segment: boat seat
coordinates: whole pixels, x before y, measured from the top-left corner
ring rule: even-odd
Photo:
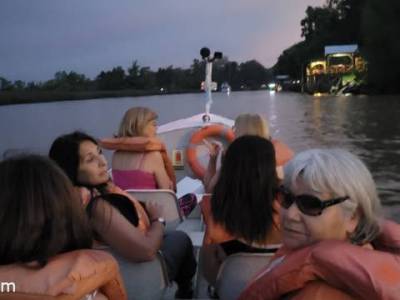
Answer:
[[[267,265],[274,254],[268,253],[238,253],[229,256],[225,259],[220,268],[217,276],[216,287],[216,291],[220,299],[225,300],[237,299],[249,281],[250,280]]]
[[[154,203],[158,204],[162,207],[163,211],[163,216],[166,221],[166,229],[171,230],[176,229],[179,223],[181,223],[183,219],[180,212],[176,195],[172,190],[164,189],[129,189],[125,191],[127,192],[138,200],[147,203]]]
[[[136,263],[131,262],[123,257],[118,253],[109,248],[107,250],[112,254],[119,264],[120,272],[124,280],[126,292],[127,292],[129,300],[152,300],[161,299],[166,292],[171,287],[171,283],[168,277],[168,273],[165,260],[160,251],[158,251],[156,258],[151,261]]]

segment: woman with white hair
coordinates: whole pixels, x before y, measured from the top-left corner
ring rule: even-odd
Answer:
[[[278,252],[267,268],[253,280],[242,294],[240,299],[280,299],[287,297],[294,299],[397,299],[400,294],[400,225],[381,219],[381,205],[372,176],[364,164],[355,156],[346,151],[338,149],[313,149],[300,153],[286,165],[284,182],[279,191],[281,207],[281,225],[283,246]]]

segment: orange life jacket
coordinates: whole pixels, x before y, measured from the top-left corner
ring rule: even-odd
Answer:
[[[400,299],[400,225],[386,220],[382,225],[382,233],[372,243],[374,250],[354,245],[347,242],[328,240],[290,252],[285,249],[281,249],[265,270],[256,276],[241,295],[239,299],[278,299],[289,294],[294,299],[321,299],[316,296],[316,289],[309,289],[308,285],[312,282],[314,286],[322,283],[331,289],[323,288],[318,291],[319,295],[325,299],[332,299],[332,293],[340,292],[343,296],[333,299],[352,299],[389,300]]]
[[[103,148],[111,150],[116,150],[132,152],[144,152],[159,151],[162,156],[164,162],[164,166],[169,177],[173,184],[174,190],[176,192],[176,179],[174,170],[170,159],[168,156],[165,145],[159,138],[137,137],[122,137],[118,138],[106,138],[101,140],[100,144]]]
[[[110,300],[124,300],[128,298],[119,272],[118,265],[114,258],[109,254],[105,252],[96,250],[77,250],[52,257],[44,267],[38,267],[22,264],[16,264],[0,266],[0,282],[15,283],[15,293],[0,293],[0,299],[30,299],[79,300],[97,290]]]
[[[276,163],[277,166],[284,166],[287,162],[293,158],[294,154],[294,152],[287,145],[280,141],[275,139],[272,139],[271,141],[275,149]]]

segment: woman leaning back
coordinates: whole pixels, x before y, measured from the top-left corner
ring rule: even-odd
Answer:
[[[285,179],[279,193],[281,205],[281,222],[283,247],[279,251],[266,269],[253,279],[239,299],[322,299],[326,300],[353,299],[389,300],[399,299],[400,291],[400,226],[393,222],[385,221],[380,218],[381,205],[372,176],[364,164],[355,156],[344,150],[332,149],[314,149],[299,153],[285,168]]]
[[[177,296],[192,297],[192,278],[195,274],[196,266],[191,240],[185,233],[178,231],[170,231],[165,233],[161,218],[162,216],[161,207],[150,205],[143,206],[135,199],[113,184],[107,172],[107,162],[97,142],[93,137],[81,132],[75,132],[58,137],[53,143],[49,154],[65,171],[75,185],[90,190],[90,195],[86,204],[86,209],[93,225],[98,240],[131,262],[141,262],[155,259],[158,249],[162,252],[167,264],[169,278],[178,284]],[[125,278],[127,288],[129,293],[129,278]]]
[[[79,300],[83,299],[104,300],[124,300],[126,296],[118,270],[118,265],[112,256],[102,251],[92,250],[92,235],[88,220],[82,208],[78,193],[74,189],[70,181],[61,169],[53,162],[47,158],[36,155],[24,155],[9,158],[0,163],[0,282],[14,283],[15,292],[0,294],[1,299],[61,299]]]

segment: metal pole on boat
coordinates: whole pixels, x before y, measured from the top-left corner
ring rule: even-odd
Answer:
[[[202,121],[206,123],[210,121],[210,114],[211,106],[213,102],[212,97],[212,65],[214,60],[222,58],[222,52],[214,52],[214,54],[211,58],[209,48],[204,47],[200,51],[201,56],[205,60],[206,64],[205,73],[205,78],[204,87],[206,95],[207,101],[205,107],[205,114]]]
[[[212,61],[206,61],[206,68],[205,85],[205,89],[207,100],[205,107],[205,114],[207,115],[211,114],[210,113],[211,106],[213,102],[212,97],[212,86],[211,88],[212,80]]]

